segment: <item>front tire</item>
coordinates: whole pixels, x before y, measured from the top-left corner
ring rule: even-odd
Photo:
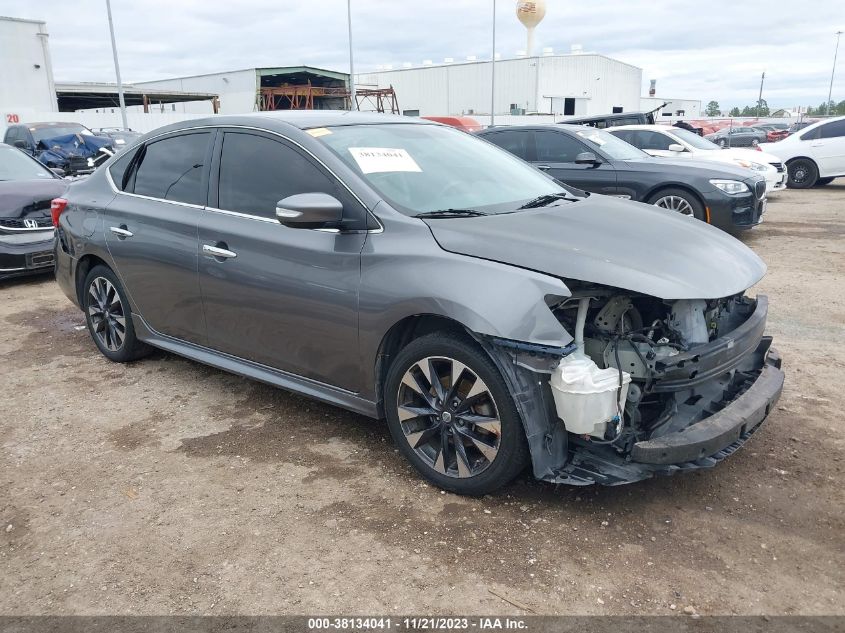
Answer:
[[[787,185],[789,188],[802,189],[813,187],[816,183],[818,179],[818,169],[813,161],[805,158],[801,158],[790,161],[787,165],[788,176]]]
[[[491,492],[508,483],[526,467],[529,458],[526,440],[520,417],[505,381],[488,356],[471,341],[452,334],[433,333],[413,341],[398,354],[389,368],[384,393],[384,407],[392,437],[402,454],[424,478],[440,488],[460,494],[481,495]]]
[[[667,188],[659,191],[654,194],[648,199],[648,203],[656,206],[674,211],[704,221],[705,217],[704,209],[702,204],[695,195],[685,190],[676,188]]]
[[[121,284],[112,270],[105,266],[99,265],[92,268],[86,276],[83,287],[82,307],[85,313],[89,333],[100,351],[105,357],[114,362],[128,362],[143,357],[151,351],[150,347],[137,339],[132,321],[130,305]]]

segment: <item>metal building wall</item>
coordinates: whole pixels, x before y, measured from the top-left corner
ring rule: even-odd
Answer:
[[[582,54],[501,60],[496,62],[496,115],[509,114],[511,103],[530,112],[550,112],[550,97],[576,97],[586,100],[586,114],[599,114],[611,111],[612,106],[622,106],[626,111],[639,109],[642,69],[600,55]],[[394,86],[401,110],[419,110],[421,115],[490,114],[490,97],[491,65],[488,61],[428,66],[356,75],[356,84],[383,87]]]
[[[131,83],[137,87],[145,86],[151,88],[190,92],[200,92],[218,94],[220,98],[220,114],[241,114],[256,111],[257,69],[249,69],[170,79]],[[190,102],[176,105],[175,111],[185,113],[211,113],[211,102]],[[170,110],[170,105],[165,105],[166,111]]]
[[[7,115],[16,114],[18,110],[56,111],[57,107],[46,23],[39,21],[0,17],[0,58],[2,65],[0,72],[0,111],[3,115],[4,124]]]

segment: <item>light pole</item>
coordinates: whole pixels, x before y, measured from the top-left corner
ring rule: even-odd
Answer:
[[[357,103],[355,86],[354,65],[353,52],[352,29],[351,0],[347,0],[348,26],[349,54],[350,80],[350,110],[357,110]]]
[[[114,32],[112,14],[110,4],[110,0],[106,0],[106,3],[111,41],[116,77],[121,115],[123,127],[128,129],[126,110],[123,87],[120,73],[116,43]]]
[[[495,84],[496,40],[496,0],[493,0],[493,8],[492,39],[492,48],[491,71],[491,102],[490,125],[492,127],[494,126],[495,108]]]
[[[833,63],[833,66],[829,88],[829,93],[826,105],[826,112],[829,116],[830,112],[830,105],[832,94],[832,89],[834,78],[839,44],[840,38],[843,31],[837,31],[836,34],[837,38]]]
[[[759,118],[760,114],[760,110],[762,102],[762,97],[763,85],[765,77],[765,70],[762,74],[757,104],[756,113],[756,117]]]

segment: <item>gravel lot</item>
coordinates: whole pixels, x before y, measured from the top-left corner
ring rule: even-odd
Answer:
[[[445,494],[421,482],[394,450],[385,425],[164,353],[130,365],[111,364],[95,350],[80,315],[49,277],[0,284],[2,422],[0,429],[0,614],[300,614],[305,613],[672,614],[690,607],[703,614],[845,614],[845,509],[842,416],[845,402],[845,178],[811,191],[786,191],[771,200],[765,223],[743,238],[770,266],[757,290],[771,297],[769,329],[783,355],[788,382],[778,408],[744,449],[713,470],[615,488],[554,487],[523,478],[494,496],[476,500]]]

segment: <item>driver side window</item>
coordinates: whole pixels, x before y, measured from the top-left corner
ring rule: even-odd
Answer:
[[[539,162],[564,163],[574,163],[576,157],[579,153],[590,151],[587,147],[567,134],[561,132],[551,131],[535,131],[536,159]]]

